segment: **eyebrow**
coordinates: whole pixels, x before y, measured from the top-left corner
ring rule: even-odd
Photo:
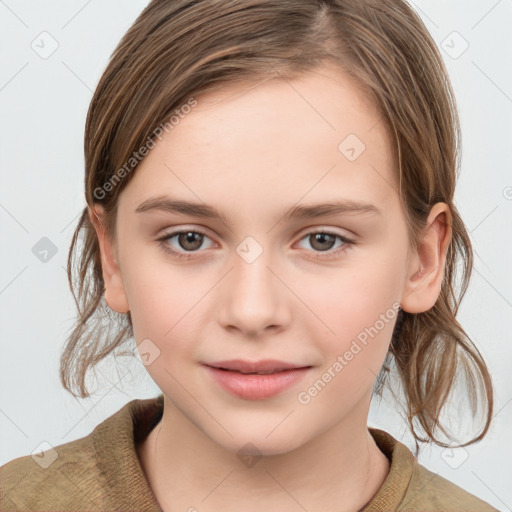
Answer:
[[[331,215],[342,214],[363,214],[368,213],[382,216],[383,212],[373,204],[348,200],[330,202],[309,205],[296,205],[285,208],[278,217],[283,221],[289,221],[295,219],[309,219]],[[145,200],[135,209],[135,213],[139,213],[155,211],[160,211],[172,213],[179,213],[198,217],[218,219],[227,224],[228,222],[226,217],[214,207],[203,203],[198,203],[175,199],[165,196],[159,196]]]

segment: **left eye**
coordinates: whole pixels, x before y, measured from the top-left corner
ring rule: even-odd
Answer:
[[[187,253],[197,252],[203,245],[204,239],[210,239],[205,233],[195,230],[183,230],[168,234],[158,240],[163,251],[170,254],[179,259],[189,259],[192,255]],[[333,253],[337,253],[346,249],[346,247],[355,243],[354,241],[342,235],[324,231],[314,231],[305,234],[300,241],[309,240],[312,247],[315,252],[328,252],[330,257]],[[178,243],[185,252],[180,251],[172,248],[168,242],[174,238],[177,238]],[[332,251],[336,239],[338,239],[343,243],[336,250]],[[317,256],[321,258],[326,256]]]
[[[321,252],[326,252],[333,248],[336,239],[341,240],[342,244],[341,243],[342,250],[347,246],[354,243],[354,241],[344,236],[339,234],[321,231],[314,231],[306,234],[301,240],[307,239],[313,248]],[[337,253],[340,249],[331,252]]]

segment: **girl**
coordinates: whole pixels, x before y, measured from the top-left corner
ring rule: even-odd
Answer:
[[[121,40],[94,94],[87,117],[85,143],[87,204],[73,238],[67,270],[80,315],[61,357],[61,380],[74,396],[87,397],[85,373],[133,337],[141,360],[162,393],[154,399],[131,401],[83,438],[56,447],[40,456],[17,458],[1,468],[1,510],[294,511],[491,511],[495,508],[420,465],[408,448],[384,431],[366,426],[372,394],[379,394],[389,372],[398,376],[403,387],[410,429],[416,441],[450,445],[451,437],[439,417],[462,368],[473,403],[480,398],[487,415],[484,427],[467,445],[481,440],[489,428],[493,407],[492,381],[483,358],[454,317],[471,275],[472,251],[469,235],[453,203],[458,157],[459,126],[452,90],[441,57],[422,22],[406,3],[396,0],[239,0],[152,1]],[[107,329],[100,319],[106,307],[123,315]],[[455,270],[459,258],[463,264],[461,291],[457,297]]]

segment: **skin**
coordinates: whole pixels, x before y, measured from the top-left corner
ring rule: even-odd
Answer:
[[[375,495],[389,473],[389,463],[366,428],[373,384],[388,351],[396,316],[306,405],[296,397],[319,379],[365,328],[371,326],[397,301],[406,312],[417,313],[431,309],[439,295],[451,231],[449,206],[440,202],[432,208],[418,249],[410,247],[404,214],[397,194],[396,162],[391,143],[377,110],[354,81],[337,68],[327,65],[292,80],[274,79],[248,85],[237,84],[196,97],[198,105],[150,151],[119,198],[116,241],[103,235],[100,206],[89,212],[100,241],[106,302],[117,312],[131,311],[136,343],[149,338],[161,354],[145,368],[164,394],[164,417],[137,448],[141,464],[163,510],[235,511],[359,510]],[[215,384],[200,363],[235,358],[254,360],[274,358],[313,367],[306,379],[275,397],[257,401],[240,399],[225,392]],[[277,222],[286,206],[340,200],[367,201],[382,210],[382,214],[341,214]],[[160,195],[206,203],[222,211],[228,222],[168,212],[133,212],[145,199]],[[176,230],[197,228],[207,233],[194,247],[176,236],[164,242],[179,252],[192,255],[188,261],[177,260],[163,251],[157,239]],[[352,132],[367,146],[355,161],[349,161],[338,149],[339,144]],[[255,239],[264,252],[249,264],[235,250],[248,235]],[[252,468],[243,464],[236,453],[250,441],[263,456]],[[339,238],[319,246],[309,232],[347,236],[356,242],[345,246]]]

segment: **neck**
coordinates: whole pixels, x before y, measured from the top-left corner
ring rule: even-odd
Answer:
[[[164,511],[179,509],[191,510],[195,507],[202,512],[221,510],[228,512],[243,509],[248,512],[264,510],[297,510],[301,507],[309,511],[327,509],[343,512],[357,512],[373,497],[384,481],[389,471],[389,460],[379,449],[366,426],[366,415],[363,422],[346,421],[342,422],[296,449],[283,454],[262,456],[242,464],[236,453],[225,450],[192,424],[166,399],[162,419],[137,448],[141,464],[158,502]]]

